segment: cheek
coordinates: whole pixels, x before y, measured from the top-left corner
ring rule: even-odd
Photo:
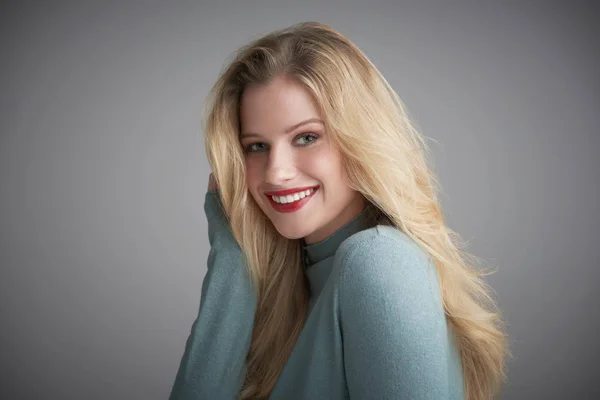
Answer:
[[[260,183],[262,178],[262,166],[256,160],[250,159],[246,159],[246,178],[248,186],[252,190],[257,187]]]
[[[307,166],[315,177],[318,177],[323,180],[333,181],[337,181],[342,177],[341,170],[341,160],[338,153],[330,150],[327,146],[323,146],[311,155],[310,159],[306,160],[303,165]]]
[[[261,183],[262,176],[256,163],[249,162],[246,159],[246,175],[247,187],[248,191],[257,203],[258,201],[258,188]]]

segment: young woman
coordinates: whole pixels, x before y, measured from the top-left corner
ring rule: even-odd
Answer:
[[[447,226],[437,197],[438,181],[427,163],[427,147],[423,136],[412,126],[398,96],[364,54],[344,36],[324,24],[302,23],[270,34],[242,48],[214,86],[205,128],[207,156],[213,171],[205,201],[211,247],[198,316],[192,327],[170,399],[488,399],[498,394],[505,377],[505,357],[509,354],[501,317],[473,257],[462,250],[458,235]]]

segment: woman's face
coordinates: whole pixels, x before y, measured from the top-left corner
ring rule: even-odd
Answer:
[[[257,85],[246,88],[242,96],[240,113],[241,123],[240,141],[245,153],[246,171],[249,192],[280,234],[290,239],[304,238],[308,244],[322,241],[348,222],[362,210],[366,203],[362,195],[348,187],[346,177],[342,169],[340,153],[328,140],[319,110],[313,98],[305,88],[292,79],[281,76],[264,85]],[[275,200],[268,193],[292,189],[292,194],[283,201],[277,195]],[[313,193],[303,191],[311,188],[317,188]]]

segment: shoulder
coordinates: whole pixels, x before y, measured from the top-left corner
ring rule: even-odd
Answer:
[[[373,254],[377,250],[395,250],[407,255],[415,255],[426,256],[426,252],[418,246],[416,242],[405,233],[399,229],[392,226],[384,225],[378,225],[358,232],[346,239],[339,247],[335,256],[347,257],[356,252]]]
[[[336,263],[340,264],[343,269],[347,269],[354,264],[361,264],[364,262],[376,268],[391,264],[413,265],[418,264],[427,264],[430,260],[428,253],[423,249],[410,237],[402,231],[392,226],[384,225],[378,225],[356,233],[345,240],[341,244],[336,252],[334,259]]]
[[[392,226],[378,225],[352,235],[341,244],[334,257],[334,264],[339,273],[340,297],[352,298],[357,296],[380,297],[397,297],[400,292],[407,296],[413,295],[420,298],[406,298],[406,306],[410,305],[412,301],[422,301],[436,308],[442,307],[435,265],[429,254],[414,241],[409,235]]]
[[[345,369],[351,398],[451,398],[449,378],[460,375],[460,359],[450,362],[450,357],[457,353],[450,349],[451,345],[447,322],[440,298],[435,266],[427,251],[423,249],[405,233],[393,227],[379,225],[351,235],[339,247],[334,259],[337,276],[339,324],[343,339]]]

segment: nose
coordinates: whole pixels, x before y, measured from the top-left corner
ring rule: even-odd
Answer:
[[[282,187],[286,185],[286,183],[294,178],[296,174],[295,160],[293,151],[280,148],[276,149],[274,145],[270,150],[267,167],[265,173],[265,180],[266,184],[275,187]]]

